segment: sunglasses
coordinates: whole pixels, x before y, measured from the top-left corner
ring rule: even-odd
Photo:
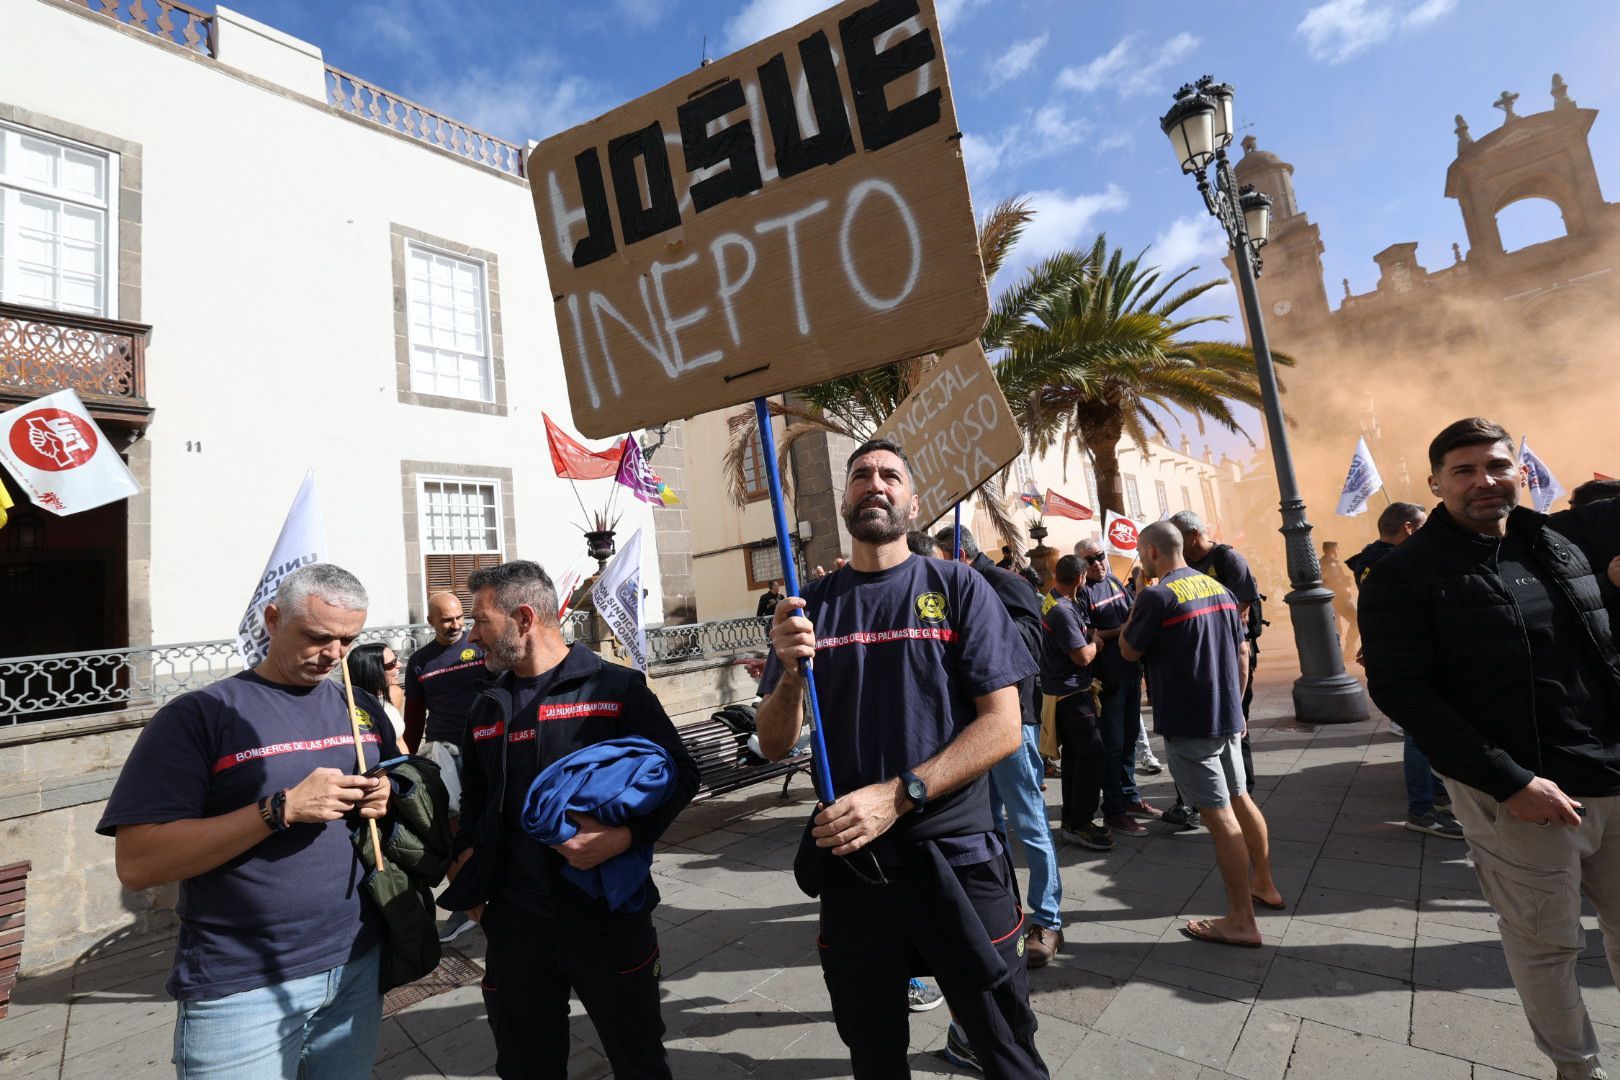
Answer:
[[[1085,561],[1093,564],[1105,562],[1107,558],[1106,553],[1099,553],[1097,554],[1085,556]]]
[[[395,660],[385,663],[383,667],[385,671],[392,671],[397,669],[399,665],[397,658]]]

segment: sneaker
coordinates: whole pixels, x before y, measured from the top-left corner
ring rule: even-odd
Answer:
[[[1108,829],[1125,836],[1143,836],[1148,834],[1149,830],[1143,825],[1127,814],[1105,816],[1104,823]]]
[[[1051,759],[1043,759],[1043,773],[1046,779],[1057,779],[1061,778],[1061,769],[1058,763]]]
[[[1126,813],[1134,817],[1150,820],[1158,820],[1162,818],[1164,812],[1140,799],[1126,805]]]
[[[1063,936],[1061,931],[1036,925],[1025,937],[1025,958],[1027,968],[1034,969],[1046,966],[1063,946]]]
[[[979,1073],[982,1068],[964,1032],[956,1022],[952,1021],[948,1027],[944,1056],[948,1062],[957,1067]]]
[[[1439,811],[1428,814],[1409,816],[1405,823],[1406,829],[1452,839],[1464,839],[1464,833],[1461,825],[1452,815]]]
[[[1166,824],[1177,828],[1190,830],[1201,827],[1201,819],[1197,810],[1182,804],[1179,804],[1162,813],[1160,819]]]
[[[1137,771],[1149,775],[1156,775],[1163,772],[1163,766],[1158,760],[1151,758],[1138,761],[1135,767]]]
[[[1063,827],[1060,831],[1061,838],[1095,851],[1107,851],[1112,850],[1114,843],[1107,828],[1094,822],[1087,822],[1076,827]]]
[[[937,1007],[943,1002],[944,997],[941,991],[920,979],[911,978],[908,988],[908,1007],[911,1012],[927,1012]]]
[[[1597,1057],[1573,1062],[1555,1062],[1556,1074],[1559,1080],[1608,1080],[1608,1074],[1598,1062]]]
[[[454,912],[439,932],[438,939],[441,943],[448,943],[472,928],[476,925],[465,912]]]

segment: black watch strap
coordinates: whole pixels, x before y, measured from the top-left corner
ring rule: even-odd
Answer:
[[[900,774],[904,793],[912,801],[914,811],[920,812],[925,809],[928,799],[928,793],[926,783],[914,773],[909,771],[905,771]]]

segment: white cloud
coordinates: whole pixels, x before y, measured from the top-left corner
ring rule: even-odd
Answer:
[[[1052,102],[1028,113],[1004,129],[998,139],[964,133],[962,140],[963,153],[972,186],[979,191],[986,190],[992,177],[1003,169],[1052,156],[1080,145],[1093,128],[1085,118],[1073,117],[1060,102]]]
[[[1314,60],[1331,64],[1343,63],[1400,32],[1421,30],[1437,22],[1455,8],[1457,0],[1422,0],[1402,11],[1403,4],[1376,3],[1371,0],[1329,0],[1308,10],[1296,28],[1296,33],[1304,39],[1309,53]]]
[[[970,178],[970,186],[977,188],[986,187],[990,177],[1000,170],[1007,145],[1006,138],[994,141],[971,133],[964,133],[961,142],[965,165]]]
[[[953,29],[959,20],[972,10],[986,5],[990,0],[937,0],[936,9],[941,27],[947,31]]]
[[[817,14],[827,7],[826,0],[751,0],[727,22],[725,29],[726,48],[729,52],[739,49],[801,22]]]
[[[1038,37],[1016,42],[989,63],[987,71],[987,84],[989,89],[994,89],[1027,73],[1033,66],[1035,61],[1048,42],[1050,33],[1044,33]]]
[[[1208,215],[1179,217],[1159,232],[1143,261],[1172,272],[1196,263],[1200,264],[1219,259],[1227,249],[1226,237],[1218,223]]]
[[[1027,196],[1034,216],[1014,249],[1010,260],[998,276],[1020,273],[1024,268],[1059,251],[1089,244],[1097,230],[1093,222],[1103,214],[1124,209],[1129,201],[1126,191],[1111,183],[1103,192],[1070,195],[1058,190],[1031,191]]]
[[[1065,68],[1056,79],[1058,88],[1088,93],[1111,86],[1120,97],[1138,96],[1169,88],[1162,84],[1162,78],[1169,70],[1187,57],[1199,45],[1199,38],[1182,31],[1149,53],[1138,47],[1136,35],[1128,35],[1106,53],[1084,64]]]
[[[568,73],[556,58],[546,54],[535,54],[512,66],[463,68],[453,77],[413,83],[407,95],[448,117],[522,144],[526,140],[543,138],[594,117],[617,104],[603,86],[589,79]]]
[[[648,29],[660,22],[670,10],[669,0],[613,0],[612,8],[622,20],[632,28],[642,30]]]

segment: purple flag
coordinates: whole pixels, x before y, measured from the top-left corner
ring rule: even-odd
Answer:
[[[665,505],[659,493],[659,484],[648,468],[638,443],[632,435],[626,435],[624,448],[615,480],[628,488],[639,499],[655,506]]]

